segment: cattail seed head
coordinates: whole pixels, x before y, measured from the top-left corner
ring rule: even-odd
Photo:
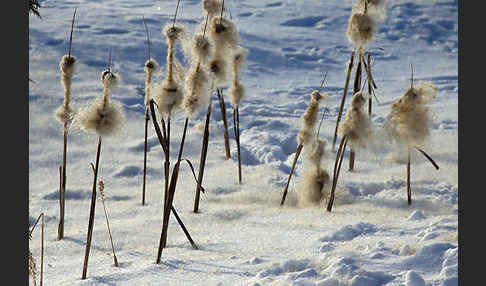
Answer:
[[[74,117],[74,110],[69,106],[71,105],[61,104],[55,111],[54,113],[56,118],[59,122],[63,124],[66,123],[71,123]]]
[[[229,64],[230,64],[226,57],[223,57],[219,56],[214,58],[209,62],[209,68],[210,72],[214,79],[214,82],[215,86],[219,87],[225,85],[229,79],[229,75],[228,73],[230,68]]]
[[[363,47],[369,45],[373,41],[375,34],[376,28],[376,24],[374,19],[367,14],[355,13],[350,17],[348,27],[346,34],[348,38],[349,42],[359,47]]]
[[[162,32],[166,38],[166,43],[170,46],[175,44],[176,40],[183,40],[185,37],[185,29],[182,25],[178,24],[174,25],[171,23],[167,23],[164,27]]]
[[[326,94],[322,95],[319,91],[315,90],[311,94],[311,100],[308,107],[304,113],[301,118],[302,122],[301,128],[299,131],[297,139],[299,145],[301,144],[305,146],[312,143],[314,141],[315,135],[316,124],[318,119],[318,115],[319,103],[328,95]]]
[[[210,20],[209,27],[209,35],[213,40],[216,46],[217,50],[223,49],[227,47],[233,47],[237,44],[238,40],[238,35],[236,27],[234,23],[230,20],[224,17],[214,17]]]
[[[348,139],[352,147],[356,148],[359,147],[365,147],[371,137],[372,131],[371,125],[372,127],[371,121],[368,115],[364,110],[364,106],[366,102],[367,96],[361,91],[354,94],[350,104],[350,108],[347,110],[344,121],[339,125],[338,130],[338,134],[342,137],[346,136]]]
[[[209,76],[204,68],[197,66],[192,66],[188,73],[185,83],[186,87],[185,89],[186,93],[183,99],[182,105],[188,117],[192,116],[198,109],[208,104],[210,95]]]
[[[207,36],[206,36],[201,33],[195,33],[191,43],[191,52],[195,62],[199,62],[204,65],[206,65],[211,57],[213,52],[212,49],[212,44]]]
[[[208,13],[210,18],[215,15],[220,14],[222,9],[222,0],[203,0],[203,10],[207,15]]]
[[[149,105],[151,88],[150,88],[152,80],[153,73],[155,73],[159,68],[158,64],[155,60],[150,58],[145,62],[144,69],[146,74],[145,85],[145,97],[144,102],[146,107],[147,106]]]
[[[230,102],[233,106],[237,106],[240,104],[241,100],[244,96],[245,92],[245,88],[244,87],[239,80],[234,80],[232,85],[229,90],[229,98]]]
[[[61,82],[63,86],[64,90],[64,97],[63,104],[55,110],[55,116],[58,121],[63,124],[71,122],[75,112],[71,109],[70,104],[71,99],[70,98],[71,94],[72,78],[74,74],[75,68],[76,58],[73,56],[64,55],[61,60],[59,65],[61,73]]]
[[[160,114],[171,114],[175,111],[180,108],[184,97],[184,90],[183,86],[178,83],[179,81],[174,80],[170,81],[166,78],[161,84],[154,87],[153,93],[153,97],[157,105]]]
[[[437,96],[438,88],[430,82],[422,81],[415,87],[408,88],[400,99],[395,102],[392,106],[392,110],[388,116],[384,126],[387,133],[391,138],[401,144],[411,146],[420,146],[424,144],[429,136],[432,119],[427,104]]]
[[[246,67],[246,58],[249,52],[248,50],[244,48],[239,45],[236,45],[233,50],[233,63],[237,71],[241,71],[242,69]]]
[[[102,96],[94,100],[79,111],[75,121],[77,121],[76,125],[82,130],[95,132],[100,136],[110,136],[119,132],[122,128],[125,117],[122,105],[118,102],[110,99],[112,92],[112,88],[117,87],[121,77],[107,69],[101,73],[101,81],[103,84],[103,89]]]
[[[71,78],[74,72],[76,61],[77,61],[75,57],[74,56],[64,55],[61,60],[59,66],[63,76],[65,75],[66,77]]]
[[[366,8],[366,13],[376,20],[380,22],[386,19],[386,1],[384,0],[358,0],[355,4],[352,9],[352,13],[364,13],[364,12]]]

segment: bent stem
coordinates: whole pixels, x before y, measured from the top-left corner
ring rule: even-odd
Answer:
[[[222,118],[224,126],[224,141],[225,145],[226,159],[230,159],[231,158],[228,132],[228,126],[226,116],[226,109],[222,92],[221,88],[217,88],[217,91]]]
[[[240,138],[239,119],[239,111],[238,104],[234,109],[233,115],[234,127],[234,133],[237,146],[238,164],[238,174],[239,182],[241,185],[242,181],[241,160],[240,151]]]
[[[195,199],[193,212],[198,214],[199,202],[200,198],[201,186],[203,178],[205,165],[207,156],[208,143],[209,137],[209,127],[211,112],[212,101],[212,97],[210,97],[209,105],[208,106],[205,124],[201,150],[200,161],[198,176],[197,181],[198,181],[196,189]]]
[[[296,154],[295,154],[292,166],[290,172],[287,182],[286,186],[285,186],[282,198],[280,205],[282,206],[284,203],[287,193],[289,185],[292,175],[293,175],[296,164],[297,161],[303,148],[303,144],[299,144],[297,148]]]
[[[107,213],[105,204],[103,192],[104,186],[103,182],[100,179],[99,184],[99,188],[105,216],[106,220],[107,227],[110,239],[113,255],[115,268],[116,267],[120,267],[119,266],[115,251],[110,227]],[[94,166],[91,164],[93,171],[95,171]]]
[[[102,138],[103,137],[99,136],[97,151],[96,160],[94,171],[94,176],[92,193],[89,219],[87,235],[87,240],[86,244],[84,262],[83,267],[82,280],[86,279],[88,263],[90,248],[91,244],[93,227],[94,223],[95,208],[96,200],[96,188],[97,178],[99,163],[101,148]]]
[[[327,209],[328,212],[331,212],[335,196],[335,190],[337,185],[338,179],[340,173],[341,165],[345,151],[346,147],[348,141],[346,136],[344,136],[341,141],[336,157],[333,174],[333,180],[330,197],[328,202]]]
[[[338,128],[342,114],[346,97],[350,79],[351,71],[353,67],[353,64],[355,52],[354,49],[351,54],[350,60],[347,68],[346,75],[344,90],[343,96],[341,102],[336,123],[332,146],[332,150],[334,150],[335,144],[337,138],[337,134]]]

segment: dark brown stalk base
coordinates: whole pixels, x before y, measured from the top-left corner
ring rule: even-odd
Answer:
[[[83,268],[82,277],[81,279],[86,279],[88,263],[90,248],[91,244],[93,227],[94,223],[95,210],[96,198],[96,192],[97,178],[99,162],[100,155],[101,149],[102,138],[103,137],[99,136],[96,159],[96,163],[95,164],[93,185],[91,201],[89,221],[88,226],[87,239],[85,253]]]
[[[62,240],[64,236],[64,229],[65,207],[65,202],[66,180],[66,169],[67,147],[67,138],[68,132],[67,130],[68,126],[68,122],[64,123],[63,150],[63,161],[61,169],[61,175],[60,198],[60,216],[58,230],[58,235],[57,239]]]
[[[222,90],[218,88],[217,91],[219,103],[221,111],[221,114],[224,126],[224,139],[225,149],[226,159],[230,159],[231,158],[230,149],[229,139],[228,130],[228,125],[226,115],[226,109],[222,92]]]
[[[410,149],[408,153],[407,171],[407,195],[408,205],[410,205],[412,204],[411,193],[411,188],[410,171]]]
[[[209,137],[209,125],[210,121],[212,100],[210,99],[209,105],[207,111],[206,119],[205,124],[201,150],[200,161],[198,176],[197,181],[198,181],[196,189],[194,205],[193,213],[198,213],[199,203],[200,198],[201,186],[203,178],[205,165],[207,156],[208,143]]]
[[[240,146],[240,138],[239,119],[239,111],[238,106],[236,106],[233,113],[234,129],[235,140],[237,145],[238,165],[238,172],[239,184],[243,183],[242,182],[242,174],[241,165]]]
[[[327,212],[331,212],[335,196],[335,191],[337,184],[342,162],[344,155],[348,139],[344,136],[341,141],[336,157],[333,174],[333,181],[330,196],[327,207]]]
[[[297,149],[293,162],[290,172],[287,182],[286,186],[285,186],[282,198],[280,205],[283,206],[283,205],[285,201],[288,190],[289,185],[292,175],[293,175],[296,164],[297,161],[303,148],[303,144],[299,144],[297,148]]]
[[[355,151],[352,149],[350,149],[349,167],[349,171],[354,171],[355,155]]]
[[[144,146],[144,157],[143,174],[142,193],[142,205],[145,205],[145,195],[146,177],[146,171],[147,151],[147,134],[148,128],[149,114],[149,110],[150,109],[146,108],[145,113],[145,127]]]

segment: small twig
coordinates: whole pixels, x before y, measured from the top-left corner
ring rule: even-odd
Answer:
[[[71,30],[70,35],[69,47],[68,54],[69,59],[71,56],[72,37],[73,33],[74,24],[76,12],[77,8],[76,7],[73,14]]]
[[[439,169],[439,167],[433,159],[423,150],[416,146],[414,146],[414,148],[424,155],[432,164],[438,171]]]
[[[146,33],[147,41],[147,47],[148,59],[149,61],[151,57],[150,48],[150,40],[149,33],[146,22],[144,16],[141,17],[143,17],[143,21]]]
[[[174,28],[176,21],[178,11],[180,0],[178,0],[176,8],[174,17],[173,21],[173,25],[172,28]]]
[[[118,261],[116,255],[113,241],[109,223],[108,217],[105,204],[104,197],[104,184],[102,180],[99,180],[99,190],[101,199],[103,206],[108,231],[112,248],[113,255],[114,259],[114,263],[115,267],[119,267]]]

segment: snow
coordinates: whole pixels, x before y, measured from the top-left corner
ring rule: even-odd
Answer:
[[[49,285],[322,285],[330,286],[387,285],[458,285],[458,2],[453,0],[405,0],[387,1],[387,18],[378,26],[378,35],[370,48],[375,59],[373,70],[379,103],[373,102],[372,126],[378,131],[391,109],[391,105],[410,85],[410,64],[414,64],[414,81],[428,80],[439,88],[438,97],[429,105],[434,121],[429,145],[423,149],[441,166],[438,171],[418,152],[412,156],[412,206],[407,205],[406,164],[389,162],[396,147],[379,140],[372,148],[357,151],[355,171],[347,171],[349,153],[345,154],[332,212],[327,212],[325,203],[311,207],[298,207],[296,191],[304,160],[299,158],[284,207],[280,202],[297,147],[297,134],[312,91],[318,88],[325,71],[329,72],[323,90],[330,95],[320,107],[320,114],[327,109],[319,136],[328,142],[322,167],[332,176],[336,151],[330,150],[344,85],[346,64],[352,49],[344,33],[354,0],[259,1],[255,0],[225,1],[239,32],[239,44],[249,50],[247,67],[239,78],[248,90],[239,107],[243,184],[238,184],[238,160],[233,128],[233,109],[228,100],[228,88],[224,89],[232,157],[225,161],[222,120],[217,96],[213,94],[209,144],[199,214],[192,213],[196,185],[188,165],[182,164],[173,204],[199,249],[194,251],[172,215],[169,224],[167,247],[163,251],[160,265],[155,263],[162,225],[163,191],[163,152],[153,128],[149,125],[147,165],[146,205],[141,205],[144,129],[144,66],[147,56],[143,15],[150,30],[153,56],[164,68],[167,46],[160,29],[173,17],[176,1],[128,1],[46,0],[40,2],[42,19],[29,15],[29,77],[36,82],[29,82],[29,224],[31,228],[41,212],[45,214],[44,284]],[[78,60],[72,86],[72,106],[75,111],[102,93],[100,73],[106,66],[111,48],[113,68],[122,78],[119,88],[113,90],[113,99],[122,103],[126,117],[122,132],[116,136],[103,138],[98,179],[104,180],[107,211],[115,249],[120,266],[115,268],[102,205],[97,202],[87,279],[81,280],[86,241],[93,174],[89,164],[95,160],[97,136],[71,129],[68,139],[65,239],[57,241],[59,214],[59,167],[62,162],[63,132],[53,113],[63,100],[63,90],[60,80],[59,61],[67,52],[72,14],[77,7],[72,51]],[[198,169],[205,113],[204,108],[189,121],[183,155]],[[191,32],[203,19],[201,1],[181,0],[177,19]],[[185,117],[182,111],[172,118],[171,161],[175,163]],[[40,269],[40,233],[38,225],[28,245]],[[178,46],[175,54],[184,66],[189,67]],[[153,82],[161,82],[164,73],[154,75]]]

